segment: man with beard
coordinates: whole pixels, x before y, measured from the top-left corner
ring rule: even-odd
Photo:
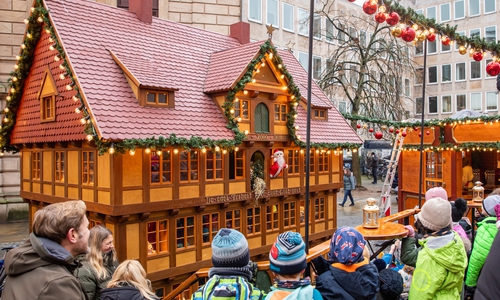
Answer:
[[[88,299],[81,284],[72,273],[78,266],[75,256],[88,252],[89,222],[86,216],[86,204],[80,200],[52,204],[37,211],[34,216],[32,231],[27,241],[21,246],[10,251],[5,258],[5,266],[7,275],[6,284],[2,296],[2,300],[31,299],[59,299],[63,298],[74,299]]]
[[[108,229],[99,225],[97,225],[90,230],[89,245],[89,251],[86,255],[82,255],[77,259],[82,260],[82,265],[74,273],[77,278],[81,281],[85,288],[87,295],[90,300],[97,300],[101,299],[101,290],[106,288],[108,283],[111,279],[118,265],[118,262],[116,258],[116,253],[114,248],[112,232]]]

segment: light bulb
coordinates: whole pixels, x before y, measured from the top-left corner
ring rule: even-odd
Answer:
[[[28,19],[24,19],[23,21],[26,25],[27,23],[28,25],[29,21]]]
[[[7,116],[5,116],[3,120],[4,123],[7,123],[9,120]]]
[[[76,95],[72,97],[72,100],[76,102],[77,101],[79,100],[77,96]]]
[[[282,68],[282,64],[278,64],[278,68],[282,69],[280,68]]]
[[[26,35],[27,38],[31,39],[32,38],[32,34],[28,32]]]
[[[60,61],[60,58],[57,54],[54,58],[55,61]]]
[[[227,150],[225,149],[223,149],[222,153],[225,154],[227,153]]]
[[[59,77],[62,81],[63,80],[65,79],[65,74],[60,74]]]
[[[234,150],[236,152],[238,152],[239,151],[239,147],[235,147]]]
[[[130,151],[129,149],[129,153],[131,156],[135,155],[135,151],[136,150],[132,149]]]
[[[23,49],[27,48],[26,47],[26,45],[25,44],[21,44],[20,48],[21,47]]]
[[[216,152],[219,152],[220,151],[220,147],[218,146],[216,146],[215,149]]]
[[[42,17],[41,16],[37,18],[37,20],[39,23],[43,23],[43,21],[44,21]]]
[[[93,135],[90,134],[86,136],[87,141],[89,141],[89,142],[93,140]]]
[[[12,99],[11,96],[7,96],[6,99],[6,101],[10,101]]]
[[[10,91],[12,93],[14,93],[16,91],[15,88],[11,88]]]
[[[273,57],[273,53],[269,53],[269,58],[272,59]]]
[[[202,153],[206,153],[206,148],[202,148],[201,151]]]
[[[244,95],[247,95],[248,93],[247,89],[246,91],[245,89],[243,92]]]
[[[234,114],[234,109],[230,109],[230,113],[233,114]]]
[[[145,151],[146,154],[150,154],[151,153],[151,149],[150,148],[146,148]]]
[[[12,81],[15,82],[18,80],[17,77],[13,76],[15,77],[12,77]]]
[[[52,50],[56,50],[55,49],[53,45],[50,45],[49,48],[49,50],[54,51]]]
[[[18,54],[16,57],[16,61],[17,59],[19,61],[21,58]]]
[[[109,154],[114,154],[115,153],[114,144],[111,144],[110,148],[108,150]]]
[[[174,154],[178,154],[179,151],[176,147],[173,151]]]
[[[157,153],[156,154],[159,156],[163,153],[161,152],[163,151],[159,150],[155,152]]]

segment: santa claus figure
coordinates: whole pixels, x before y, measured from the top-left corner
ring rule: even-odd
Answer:
[[[271,167],[270,168],[270,178],[274,178],[280,175],[284,169],[288,168],[288,165],[286,164],[283,151],[279,150],[280,149],[275,149],[273,155],[273,163]]]

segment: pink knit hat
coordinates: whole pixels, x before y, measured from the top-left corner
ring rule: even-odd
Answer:
[[[434,198],[441,198],[445,200],[448,200],[448,198],[446,190],[441,187],[433,187],[426,192],[425,197],[426,201],[427,201]]]

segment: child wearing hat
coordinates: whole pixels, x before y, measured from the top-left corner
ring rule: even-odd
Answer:
[[[377,296],[377,300],[399,300],[403,291],[403,279],[399,273],[395,270],[391,269],[384,269],[379,272],[380,284],[380,288],[379,293]]]
[[[252,273],[249,266],[250,259],[248,243],[244,235],[235,229],[221,228],[213,239],[212,244],[212,260],[213,266],[209,271],[209,278],[206,283],[197,290],[191,297],[192,300],[211,299],[239,299],[260,300],[264,298],[263,292],[251,284]]]
[[[419,232],[424,235],[419,242],[421,249],[418,253],[415,270],[413,276],[409,295],[409,299],[460,299],[465,268],[467,267],[467,257],[462,240],[458,234],[451,229],[451,205],[447,200],[440,198],[434,198],[425,202],[420,212],[417,216],[418,220],[421,225],[418,226]]]
[[[477,284],[477,280],[486,259],[489,253],[494,239],[498,231],[496,224],[497,220],[494,207],[500,203],[500,195],[491,195],[484,199],[482,204],[483,208],[483,212],[488,216],[486,218],[477,224],[478,228],[470,258],[470,261],[465,282],[467,287],[475,287]]]
[[[467,209],[467,201],[462,198],[458,198],[454,201],[450,202],[452,209],[452,229],[459,234],[464,244],[465,250],[469,254],[471,250],[471,242],[464,228],[461,223],[463,222],[463,215]]]
[[[311,300],[309,299],[319,300],[323,299],[320,293],[312,287],[309,277],[302,279],[301,278],[307,266],[305,250],[305,245],[300,234],[295,232],[288,231],[279,235],[272,246],[269,255],[270,269],[273,273],[275,277],[275,284],[271,289],[272,291],[267,295],[266,300],[275,300],[282,299],[291,300],[296,299]]]
[[[329,261],[327,261],[322,257],[316,258],[313,262],[316,269],[319,275],[316,281],[316,289],[320,292],[324,299],[367,300],[374,300],[379,290],[379,275],[376,266],[363,257],[363,253],[366,243],[362,235],[358,231],[351,227],[340,227],[333,235],[330,242]]]

